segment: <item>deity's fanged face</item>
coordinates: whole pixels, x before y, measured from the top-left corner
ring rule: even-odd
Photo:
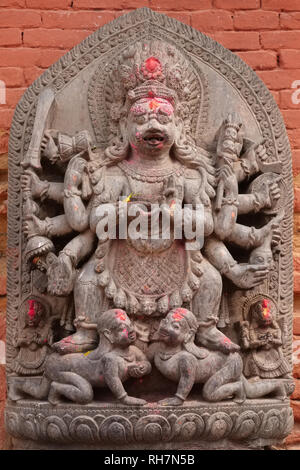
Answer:
[[[129,141],[132,148],[143,155],[151,154],[158,155],[163,153],[167,150],[171,148],[175,140],[176,130],[174,108],[170,102],[162,98],[149,96],[148,98],[143,98],[135,102],[131,108],[129,113],[128,128]]]

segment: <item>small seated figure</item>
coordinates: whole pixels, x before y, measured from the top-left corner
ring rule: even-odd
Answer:
[[[242,373],[243,367],[242,359],[238,353],[225,354],[219,351],[212,351],[196,346],[194,341],[198,323],[193,313],[183,308],[178,308],[170,311],[165,319],[161,320],[158,332],[160,343],[149,349],[149,357],[153,354],[155,366],[168,379],[179,383],[175,397],[162,400],[158,403],[165,406],[179,406],[186,400],[195,383],[203,383],[202,397],[207,401],[219,401],[233,398],[237,403],[241,403],[247,398],[258,398],[275,392],[276,398],[284,400],[286,396],[286,390],[284,382],[279,380],[262,380],[252,383],[247,381]]]
[[[98,347],[89,353],[75,353],[62,356],[56,353],[50,355],[45,364],[45,372],[40,383],[25,379],[12,381],[9,387],[8,398],[14,401],[24,398],[22,391],[38,399],[42,399],[48,397],[48,401],[53,405],[59,404],[59,397],[63,396],[77,403],[84,404],[92,402],[94,396],[93,388],[99,388],[108,387],[120,402],[127,405],[138,406],[144,405],[147,401],[137,398],[128,396],[123,386],[123,382],[132,377],[138,378],[151,373],[151,365],[147,360],[144,354],[136,347],[132,345],[136,338],[136,334],[133,326],[125,311],[118,309],[113,309],[105,312],[99,317],[98,330],[100,341]]]
[[[53,337],[50,317],[51,311],[48,303],[47,303],[40,298],[32,295],[28,300],[24,301],[20,309],[20,313],[14,339],[14,346],[19,349],[14,361],[14,372],[28,376],[33,375],[37,375],[43,372],[44,363],[53,341]]]
[[[276,312],[276,306],[272,300],[260,295],[251,306],[249,313],[249,320],[241,322],[241,334],[242,346],[246,353],[244,365],[244,373],[246,377],[274,378],[279,377],[289,378],[289,365],[283,354],[282,347],[282,335],[280,327],[275,318]]]

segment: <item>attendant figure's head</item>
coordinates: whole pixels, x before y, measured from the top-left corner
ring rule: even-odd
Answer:
[[[105,343],[109,342],[112,347],[126,348],[136,340],[136,335],[134,327],[129,318],[124,310],[118,309],[112,309],[107,311],[100,315],[98,323],[98,331],[100,338],[100,343],[104,341]]]

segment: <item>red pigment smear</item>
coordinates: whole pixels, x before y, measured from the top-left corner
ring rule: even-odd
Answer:
[[[131,111],[135,113],[136,114],[144,114],[145,112],[144,107],[139,104],[135,104],[137,105],[132,106]]]
[[[184,316],[185,315],[187,314],[187,310],[183,308],[176,308],[175,313],[177,313]]]
[[[153,57],[149,57],[145,62],[145,66],[148,72],[155,72],[159,67],[160,69],[161,65],[160,61],[156,58],[152,56]]]
[[[152,110],[156,110],[159,106],[160,108],[160,103],[155,99],[151,100],[149,103],[149,108]]]
[[[226,337],[225,336],[222,340],[222,341],[224,344],[228,344],[228,345],[232,343],[230,339]]]
[[[115,314],[117,318],[121,320],[122,321],[126,321],[126,314],[121,310],[116,310]]]
[[[167,100],[154,95],[153,92],[148,92],[148,98],[146,98],[148,102],[148,104],[151,110],[155,110],[158,108],[163,112],[164,112],[169,115],[173,114],[174,109],[171,103]]]
[[[186,316],[187,311],[186,309],[178,308],[174,311],[174,312],[172,316],[172,318],[176,321],[181,321],[184,317],[185,314]]]
[[[123,335],[124,333],[127,338],[128,338],[128,331],[125,327],[123,330]]]
[[[264,319],[269,319],[270,315],[269,300],[265,299],[263,299],[262,303],[263,311],[263,316],[266,318]]]
[[[72,336],[68,336],[68,337],[62,339],[61,342],[64,343],[74,343],[74,339],[73,341]]]
[[[172,103],[168,100],[164,98],[161,98],[155,95],[153,91],[149,91],[148,93],[148,97],[146,98],[145,99],[149,107],[152,111],[156,112],[157,108],[158,108],[163,112],[168,115],[169,115],[173,114],[174,110]],[[144,107],[146,103],[143,103],[143,105],[139,104],[136,104],[131,107],[131,112],[137,115],[144,115],[146,112]]]
[[[35,305],[35,300],[29,300],[29,305],[28,316],[29,316],[31,320],[33,320],[36,314]]]
[[[263,308],[268,308],[269,301],[267,299],[263,299],[262,304]]]

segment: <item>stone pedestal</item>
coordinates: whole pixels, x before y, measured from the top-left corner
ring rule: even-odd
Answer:
[[[293,417],[288,401],[282,402],[278,400],[263,400],[246,400],[241,406],[230,402],[221,402],[210,404],[202,401],[188,400],[182,407],[163,407],[151,402],[143,408],[123,406],[115,402],[93,403],[83,406],[67,403],[63,403],[54,408],[46,402],[23,400],[16,405],[8,405],[6,409],[6,428],[16,439],[15,441],[20,448],[37,449],[76,449],[80,448],[103,449],[157,449],[164,450],[179,449],[237,449],[242,448],[261,449],[267,446],[271,446],[281,441],[291,432],[293,425]]]

